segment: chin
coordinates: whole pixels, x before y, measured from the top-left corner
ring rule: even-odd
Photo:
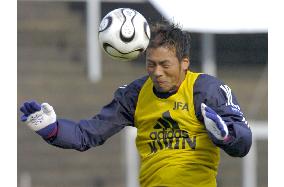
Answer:
[[[156,90],[161,93],[166,93],[170,91],[170,89],[158,87],[155,87]]]
[[[161,93],[168,93],[170,91],[168,90],[157,90]]]

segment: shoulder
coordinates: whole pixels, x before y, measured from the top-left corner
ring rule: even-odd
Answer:
[[[200,74],[197,78],[194,85],[195,90],[205,91],[209,89],[208,88],[214,89],[215,87],[215,89],[220,87],[220,86],[224,84],[221,80],[213,76],[206,74]]]
[[[216,106],[219,106],[223,104],[229,104],[233,101],[237,103],[237,101],[236,97],[233,92],[229,86],[219,79],[213,76],[206,74],[200,74],[195,83],[194,88],[194,94],[202,98],[202,102],[207,102],[208,105],[212,104],[213,109],[215,105]]]
[[[114,100],[116,101],[125,107],[129,108],[129,111],[135,112],[136,106],[138,99],[139,94],[141,89],[148,78],[148,76],[144,76],[142,77],[137,79],[133,81],[129,84],[124,84],[126,85],[121,86],[115,91],[114,96]]]
[[[128,84],[123,85],[118,88],[115,93],[116,96],[126,96],[130,97],[133,96],[137,96],[139,93],[144,84],[148,78],[148,76],[144,76],[142,77],[137,79]]]
[[[144,76],[142,77],[137,79],[132,82],[128,85],[129,89],[134,89],[132,90],[140,91],[142,87],[149,77],[150,76]]]
[[[195,82],[193,91],[194,101],[196,115],[201,121],[202,117],[200,107],[201,103],[204,103],[209,106],[214,110],[218,112],[223,113],[225,109],[224,110],[223,106],[227,106],[228,104],[236,106],[238,105],[236,98],[229,87],[224,82],[217,78],[213,76],[206,74],[200,74],[197,78]]]
[[[126,84],[121,86],[115,91],[114,96],[112,101],[101,110],[101,114],[103,114],[99,117],[104,116],[110,120],[114,119],[119,121],[116,123],[120,123],[133,125],[134,115],[138,98],[141,88],[147,79],[147,76],[145,76],[135,80],[129,84]]]

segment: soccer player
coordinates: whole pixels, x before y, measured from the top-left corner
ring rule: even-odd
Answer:
[[[166,23],[154,25],[151,31],[150,43],[146,51],[146,68],[148,75],[138,79],[127,85],[117,89],[111,102],[103,107],[99,113],[90,119],[83,120],[76,122],[66,119],[58,119],[52,106],[46,103],[39,104],[35,101],[24,102],[20,109],[23,113],[21,120],[50,144],[63,148],[85,151],[92,147],[102,145],[107,139],[127,126],[137,127],[136,145],[141,158],[140,177],[140,185],[144,187],[156,186],[179,187],[212,187],[217,186],[216,179],[220,156],[220,147],[229,155],[235,157],[243,157],[248,153],[251,146],[252,136],[250,128],[230,87],[214,77],[207,74],[193,72],[189,70],[190,58],[190,39],[188,34],[180,29],[178,25]]]

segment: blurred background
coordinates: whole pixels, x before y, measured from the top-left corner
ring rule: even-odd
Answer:
[[[18,0],[17,7],[17,75],[18,73],[17,84],[18,91],[17,95],[18,109],[25,100],[34,99],[40,102],[47,102],[53,106],[59,118],[68,118],[76,121],[91,117],[97,113],[101,107],[111,101],[114,92],[118,87],[146,74],[143,56],[131,63],[120,63],[112,60],[100,50],[97,60],[101,62],[101,78],[96,81],[90,80],[88,65],[87,2],[82,0],[78,1],[40,1]],[[94,148],[82,153],[72,150],[65,150],[48,145],[37,135],[20,122],[20,113],[18,112],[17,182],[19,187],[122,187],[127,186],[127,159],[125,141],[125,130],[113,136],[102,146]],[[216,64],[215,75],[229,85],[237,97],[243,112],[253,128],[259,126],[267,128],[268,110],[268,32],[233,33],[210,33]],[[253,150],[245,159],[229,157],[221,150],[221,161],[217,180],[219,187],[245,186],[244,173],[252,169],[256,173],[254,186],[263,187],[268,186],[268,158],[267,132],[263,135],[255,136]],[[111,10],[120,7],[134,8],[145,16],[149,23],[160,20],[165,17],[153,3],[153,1],[141,0],[130,0],[126,1],[116,0],[100,0],[97,15],[100,16],[99,20]],[[198,72],[202,71],[204,33],[190,30],[192,41],[190,70]]]

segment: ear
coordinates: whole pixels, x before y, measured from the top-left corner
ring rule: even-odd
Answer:
[[[189,67],[190,63],[189,59],[187,58],[183,58],[182,60],[181,67],[182,65],[182,70],[187,71]]]

